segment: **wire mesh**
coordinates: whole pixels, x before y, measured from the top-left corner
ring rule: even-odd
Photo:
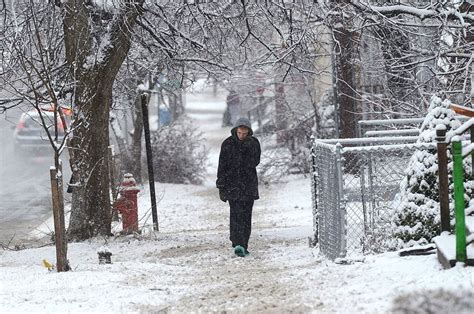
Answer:
[[[313,182],[313,221],[317,239],[321,246],[322,251],[330,258],[335,258],[340,255],[343,247],[343,232],[342,225],[343,221],[340,210],[340,198],[338,166],[336,146],[322,143],[313,146],[313,165],[314,169]]]
[[[355,147],[343,147],[316,141],[313,147],[313,221],[315,233],[322,251],[330,260],[348,255],[355,255],[380,251],[379,243],[374,240],[374,234],[391,237],[388,232],[384,235],[384,231],[396,209],[402,205],[407,194],[405,192],[407,166],[412,155],[417,151],[437,148],[435,143],[421,144],[404,144]]]

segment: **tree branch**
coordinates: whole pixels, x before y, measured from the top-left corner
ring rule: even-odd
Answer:
[[[459,20],[463,26],[471,26],[474,21],[474,14],[467,12],[463,13],[453,8],[451,9],[435,9],[417,8],[412,6],[404,5],[397,5],[377,6],[371,5],[362,1],[350,1],[350,4],[357,9],[364,12],[369,11],[375,12],[383,15],[389,17],[393,17],[402,14],[404,14],[412,16],[417,17],[422,20],[430,18],[447,18],[453,20]]]

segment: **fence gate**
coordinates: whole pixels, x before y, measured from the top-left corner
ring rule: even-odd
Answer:
[[[381,247],[380,241],[388,240],[389,234],[385,231],[395,210],[401,206],[406,198],[405,188],[406,180],[405,171],[412,155],[421,150],[431,150],[436,151],[436,143],[396,144],[390,144],[366,146],[356,146],[346,141],[344,145],[338,144],[331,144],[316,140],[313,146],[312,157],[313,174],[312,181],[313,203],[313,221],[315,236],[320,246],[321,251],[330,259],[373,252],[380,252]],[[371,140],[367,139],[366,145],[371,145]]]
[[[341,179],[342,172],[340,160],[340,155],[341,147],[320,142],[316,142],[313,148],[312,158],[313,164],[313,178],[312,182],[313,200],[313,224],[316,238],[320,244],[321,249],[325,255],[332,259],[345,254],[345,228],[343,224],[345,223],[345,218],[344,208],[342,200]]]

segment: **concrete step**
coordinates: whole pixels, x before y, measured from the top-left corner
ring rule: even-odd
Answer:
[[[444,268],[450,268],[455,266],[456,262],[456,240],[455,235],[447,234],[443,234],[433,239],[437,247],[437,253],[438,259]],[[474,243],[472,243],[467,246],[467,259],[465,264],[470,266],[474,266]]]

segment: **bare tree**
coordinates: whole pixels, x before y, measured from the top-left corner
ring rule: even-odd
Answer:
[[[54,15],[48,16],[41,14],[41,7],[30,0],[29,5],[17,7],[21,10],[21,14],[5,15],[2,37],[3,48],[2,71],[0,76],[3,80],[3,85],[11,94],[13,98],[5,99],[5,103],[12,102],[14,106],[21,106],[26,107],[26,115],[34,109],[39,119],[38,123],[41,125],[53,151],[54,169],[50,169],[57,259],[57,271],[66,271],[70,270],[67,258],[67,240],[65,232],[62,164],[60,158],[65,147],[68,135],[71,131],[66,117],[70,112],[70,108],[61,100],[61,96],[67,88],[62,81],[64,67],[57,57],[63,50],[61,27]]]
[[[421,1],[403,5],[395,5],[388,2],[383,6],[361,1],[350,1],[351,7],[364,18],[366,34],[378,42],[383,58],[384,77],[381,81],[385,84],[374,98],[380,104],[389,105],[384,108],[388,114],[399,113],[406,113],[410,114],[422,112],[426,109],[430,96],[434,93],[442,93],[460,103],[467,103],[471,83],[469,77],[469,67],[472,62],[472,52],[474,45],[468,38],[473,31],[472,23],[474,18],[472,6],[467,7],[457,4],[438,1],[428,3]],[[369,63],[375,60],[364,60]]]

